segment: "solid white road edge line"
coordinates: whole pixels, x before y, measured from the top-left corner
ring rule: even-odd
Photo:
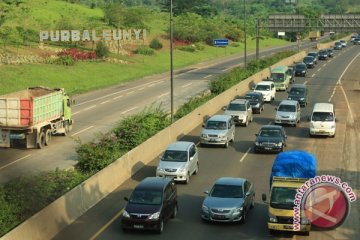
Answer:
[[[128,109],[120,113],[123,114],[127,113],[137,108],[139,107],[137,106],[136,105],[135,107]]]
[[[27,155],[16,160],[8,164],[1,167],[0,166],[0,170],[1,170],[11,165],[24,159],[29,157],[30,156],[32,155],[30,154]]]
[[[95,126],[90,126],[88,127],[73,134],[70,136],[72,137],[77,135],[90,129],[94,127]]]

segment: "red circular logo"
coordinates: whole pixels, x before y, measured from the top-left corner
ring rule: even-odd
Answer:
[[[339,226],[343,223],[347,216],[349,212],[349,202],[344,192],[338,187],[336,185],[324,183],[317,185],[310,189],[303,202],[303,207],[305,215],[310,221],[312,225],[318,228],[325,229],[331,229],[335,228]]]

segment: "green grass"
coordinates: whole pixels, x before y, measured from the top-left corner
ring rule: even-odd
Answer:
[[[86,92],[95,89],[102,88],[150,75],[169,71],[169,53],[168,49],[158,50],[154,56],[137,56],[129,59],[132,61],[127,64],[120,64],[100,62],[76,62],[75,66],[66,66],[47,64],[0,65],[1,72],[0,95],[19,90],[32,86],[64,87],[69,94],[76,94]],[[243,43],[238,47],[217,48],[206,45],[205,50],[193,53],[177,50],[174,51],[174,65],[175,69],[197,63],[203,61],[243,52]],[[284,41],[276,39],[268,39],[261,41],[261,46],[277,46],[285,43]],[[255,50],[255,44],[254,40],[249,40],[247,44],[249,52]]]

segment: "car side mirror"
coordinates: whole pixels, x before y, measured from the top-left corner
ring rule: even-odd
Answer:
[[[159,156],[160,161],[163,157],[162,154],[161,156]]]
[[[258,132],[257,134],[256,132],[255,136],[259,136]]]
[[[129,201],[128,197],[124,197],[124,200],[128,202]]]
[[[227,106],[224,106],[221,108],[224,112],[227,108]]]
[[[250,194],[252,193],[248,192],[244,195],[248,197],[249,195],[250,197]]]
[[[207,190],[203,192],[208,195],[209,193],[209,191]]]
[[[192,157],[189,158],[189,161],[195,160],[194,159],[193,155]]]
[[[277,110],[279,108],[275,107],[274,109]]]
[[[285,136],[286,140],[288,136],[286,134]]]
[[[262,201],[265,202],[267,198],[265,193],[263,193],[262,196]]]
[[[205,128],[205,124],[202,124],[202,127]]]
[[[250,89],[255,90],[255,86],[251,86],[253,87]]]

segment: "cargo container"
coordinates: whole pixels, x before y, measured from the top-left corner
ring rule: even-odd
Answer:
[[[8,148],[11,147],[42,148],[50,144],[52,135],[67,135],[72,127],[73,121],[71,117],[71,101],[69,97],[62,88],[58,88],[52,89],[44,87],[34,87],[20,91],[0,96],[0,147]]]
[[[312,41],[316,41],[320,36],[320,32],[318,31],[311,31],[313,32],[309,32],[309,39]]]

